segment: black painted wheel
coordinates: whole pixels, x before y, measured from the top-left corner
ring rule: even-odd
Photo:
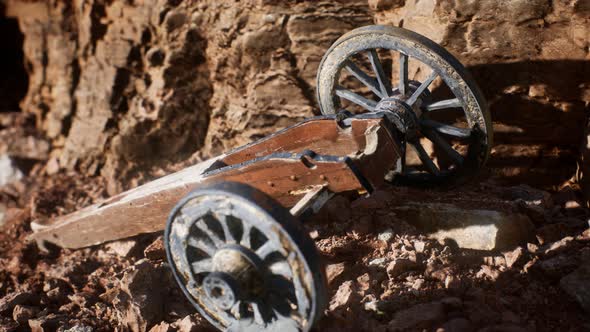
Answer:
[[[343,108],[354,113],[361,112],[388,112],[399,129],[406,133],[407,144],[414,149],[407,149],[403,173],[393,179],[400,183],[412,185],[455,183],[475,173],[487,161],[492,143],[491,118],[484,98],[475,82],[459,61],[443,48],[426,37],[405,29],[385,26],[366,26],[352,31],[339,38],[324,55],[317,74],[317,96],[321,112],[325,114],[333,114]]]
[[[314,244],[300,224],[287,210],[265,194],[245,184],[226,182],[198,189],[186,196],[171,212],[165,231],[165,243],[168,260],[178,283],[185,294],[200,313],[219,329],[235,331],[308,331],[317,317],[324,311],[326,294],[323,270]]]

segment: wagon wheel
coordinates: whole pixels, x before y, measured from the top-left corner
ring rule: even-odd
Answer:
[[[185,197],[171,212],[165,231],[167,257],[177,281],[186,296],[202,315],[218,329],[236,331],[308,331],[325,306],[325,289],[324,278],[314,244],[298,222],[288,211],[262,192],[243,184],[226,182],[194,191]]]
[[[324,55],[317,74],[317,97],[322,114],[333,114],[343,108],[356,108],[366,112],[385,112],[405,135],[407,145],[412,148],[407,150],[403,172],[393,178],[396,182],[410,185],[455,184],[475,173],[487,161],[492,143],[491,119],[486,103],[480,90],[465,68],[446,50],[427,38],[411,31],[400,28],[381,26],[368,26],[353,30],[339,38]],[[413,155],[414,165],[408,162]],[[412,74],[420,79],[409,79]]]

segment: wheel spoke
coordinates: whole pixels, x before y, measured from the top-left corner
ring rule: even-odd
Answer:
[[[251,225],[245,222],[243,222],[243,231],[242,238],[240,242],[241,245],[246,247],[249,248],[251,247],[250,239],[250,235]]]
[[[265,321],[262,316],[261,311],[258,304],[259,303],[253,302],[251,304],[254,316],[254,321],[258,324],[263,326],[265,325]]]
[[[224,234],[225,242],[237,242],[233,235],[229,229],[228,220],[227,215],[221,214],[222,215],[218,215],[218,218],[222,227]]]
[[[216,249],[215,247],[209,244],[204,241],[200,241],[192,237],[189,237],[187,243],[191,246],[200,250],[204,252],[211,257],[215,255]]]
[[[382,65],[378,57],[377,53],[374,49],[370,49],[368,53],[368,57],[370,61],[377,78],[379,85],[381,91],[384,96],[389,96],[391,90],[391,86],[389,80],[386,76],[383,70]]]
[[[458,98],[455,98],[451,99],[443,100],[431,103],[423,106],[423,109],[427,111],[431,111],[450,108],[458,108],[463,107],[462,103],[461,102]]]
[[[241,309],[243,307],[242,302],[238,300],[232,307],[230,310],[230,313],[235,317],[239,319],[242,318]]]
[[[418,88],[406,102],[409,106],[412,106],[417,100],[420,96],[436,78],[439,75],[433,70],[432,72],[425,81],[421,83],[421,84]]]
[[[256,250],[256,254],[263,260],[271,253],[276,250],[274,249],[273,244],[270,240],[268,240],[261,246]]]
[[[290,265],[285,261],[279,261],[269,266],[269,270],[274,274],[282,276],[288,279],[292,279],[292,273]]]
[[[193,273],[197,274],[200,273],[204,272],[208,272],[212,270],[212,259],[210,258],[207,258],[191,263],[191,265],[193,269]]]
[[[438,147],[452,160],[455,164],[460,165],[462,164],[464,159],[462,155],[457,152],[450,144],[435,131],[430,129],[424,130],[423,131],[424,136],[434,143]]]
[[[469,129],[456,127],[428,119],[424,119],[419,122],[422,126],[433,129],[440,133],[459,138],[467,138],[471,136],[471,130]]]
[[[338,86],[336,89],[336,95],[342,98],[350,101],[360,106],[369,111],[374,111],[377,105],[376,101],[370,100],[351,91],[342,87]]]
[[[376,79],[371,77],[367,74],[350,60],[345,60],[345,68],[355,77],[362,83],[366,86],[374,93],[381,98],[387,97],[387,95],[384,95],[378,86],[378,83]]]
[[[408,57],[406,54],[400,53],[399,62],[399,90],[402,95],[405,95],[407,91],[408,83]]]
[[[419,141],[413,141],[415,142],[410,142],[410,145],[414,148],[423,164],[426,168],[428,172],[435,175],[439,175],[440,172],[438,168],[434,163]]]
[[[261,326],[265,326],[273,320],[273,310],[267,304],[262,301],[255,301],[250,303],[253,313],[254,317],[254,321]]]
[[[199,219],[196,224],[196,226],[208,236],[213,242],[217,248],[223,246],[223,242],[216,233],[212,231],[204,220],[205,219]]]

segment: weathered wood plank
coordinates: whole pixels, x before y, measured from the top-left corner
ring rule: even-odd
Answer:
[[[320,155],[343,156],[349,156],[364,150],[366,142],[365,133],[367,128],[381,122],[381,118],[352,118],[350,127],[340,128],[337,122],[330,117],[310,119],[278,132],[272,135],[227,153],[227,155],[221,160],[228,165],[239,163],[278,152],[300,152],[304,150],[310,150]]]
[[[177,172],[123,193],[74,213],[60,217],[48,224],[32,223],[34,232],[29,238],[40,243],[47,241],[66,248],[80,248],[145,233],[157,232],[163,229],[169,212],[182,197],[203,184],[220,181],[233,181],[246,183],[270,195],[286,207],[294,206],[301,197],[318,185],[325,186],[330,192],[356,191],[369,191],[382,182],[383,174],[396,163],[400,156],[398,143],[383,125],[385,120],[381,118],[352,118],[349,127],[340,128],[332,118],[316,118],[284,130],[260,141]],[[300,152],[311,148],[330,155],[308,154],[303,156]],[[335,157],[331,152],[340,154]],[[293,137],[289,134],[293,129]],[[261,153],[264,157],[258,158]]]
[[[67,248],[80,248],[139,234],[155,232],[163,229],[168,214],[178,200],[195,188],[203,179],[202,172],[217,160],[223,157],[222,155],[161,178],[115,196],[103,202],[92,205],[73,213],[57,218],[49,224],[38,224],[34,222],[31,226],[35,232],[29,238],[40,243],[46,241]]]

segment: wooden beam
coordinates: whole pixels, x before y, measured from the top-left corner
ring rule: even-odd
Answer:
[[[349,191],[369,192],[381,183],[385,172],[395,165],[400,156],[398,143],[385,126],[386,122],[382,117],[352,118],[346,126],[340,127],[333,118],[321,117],[309,120],[227,154],[222,155],[120,194],[71,214],[57,218],[49,224],[33,222],[31,226],[34,232],[29,238],[39,243],[50,242],[65,248],[79,248],[128,237],[143,233],[152,233],[163,229],[169,212],[182,197],[203,184],[222,181],[234,181],[248,184],[268,194],[285,207],[291,207],[312,188],[322,186],[334,193]],[[335,152],[339,155],[324,155],[308,151],[310,147],[324,153]]]

